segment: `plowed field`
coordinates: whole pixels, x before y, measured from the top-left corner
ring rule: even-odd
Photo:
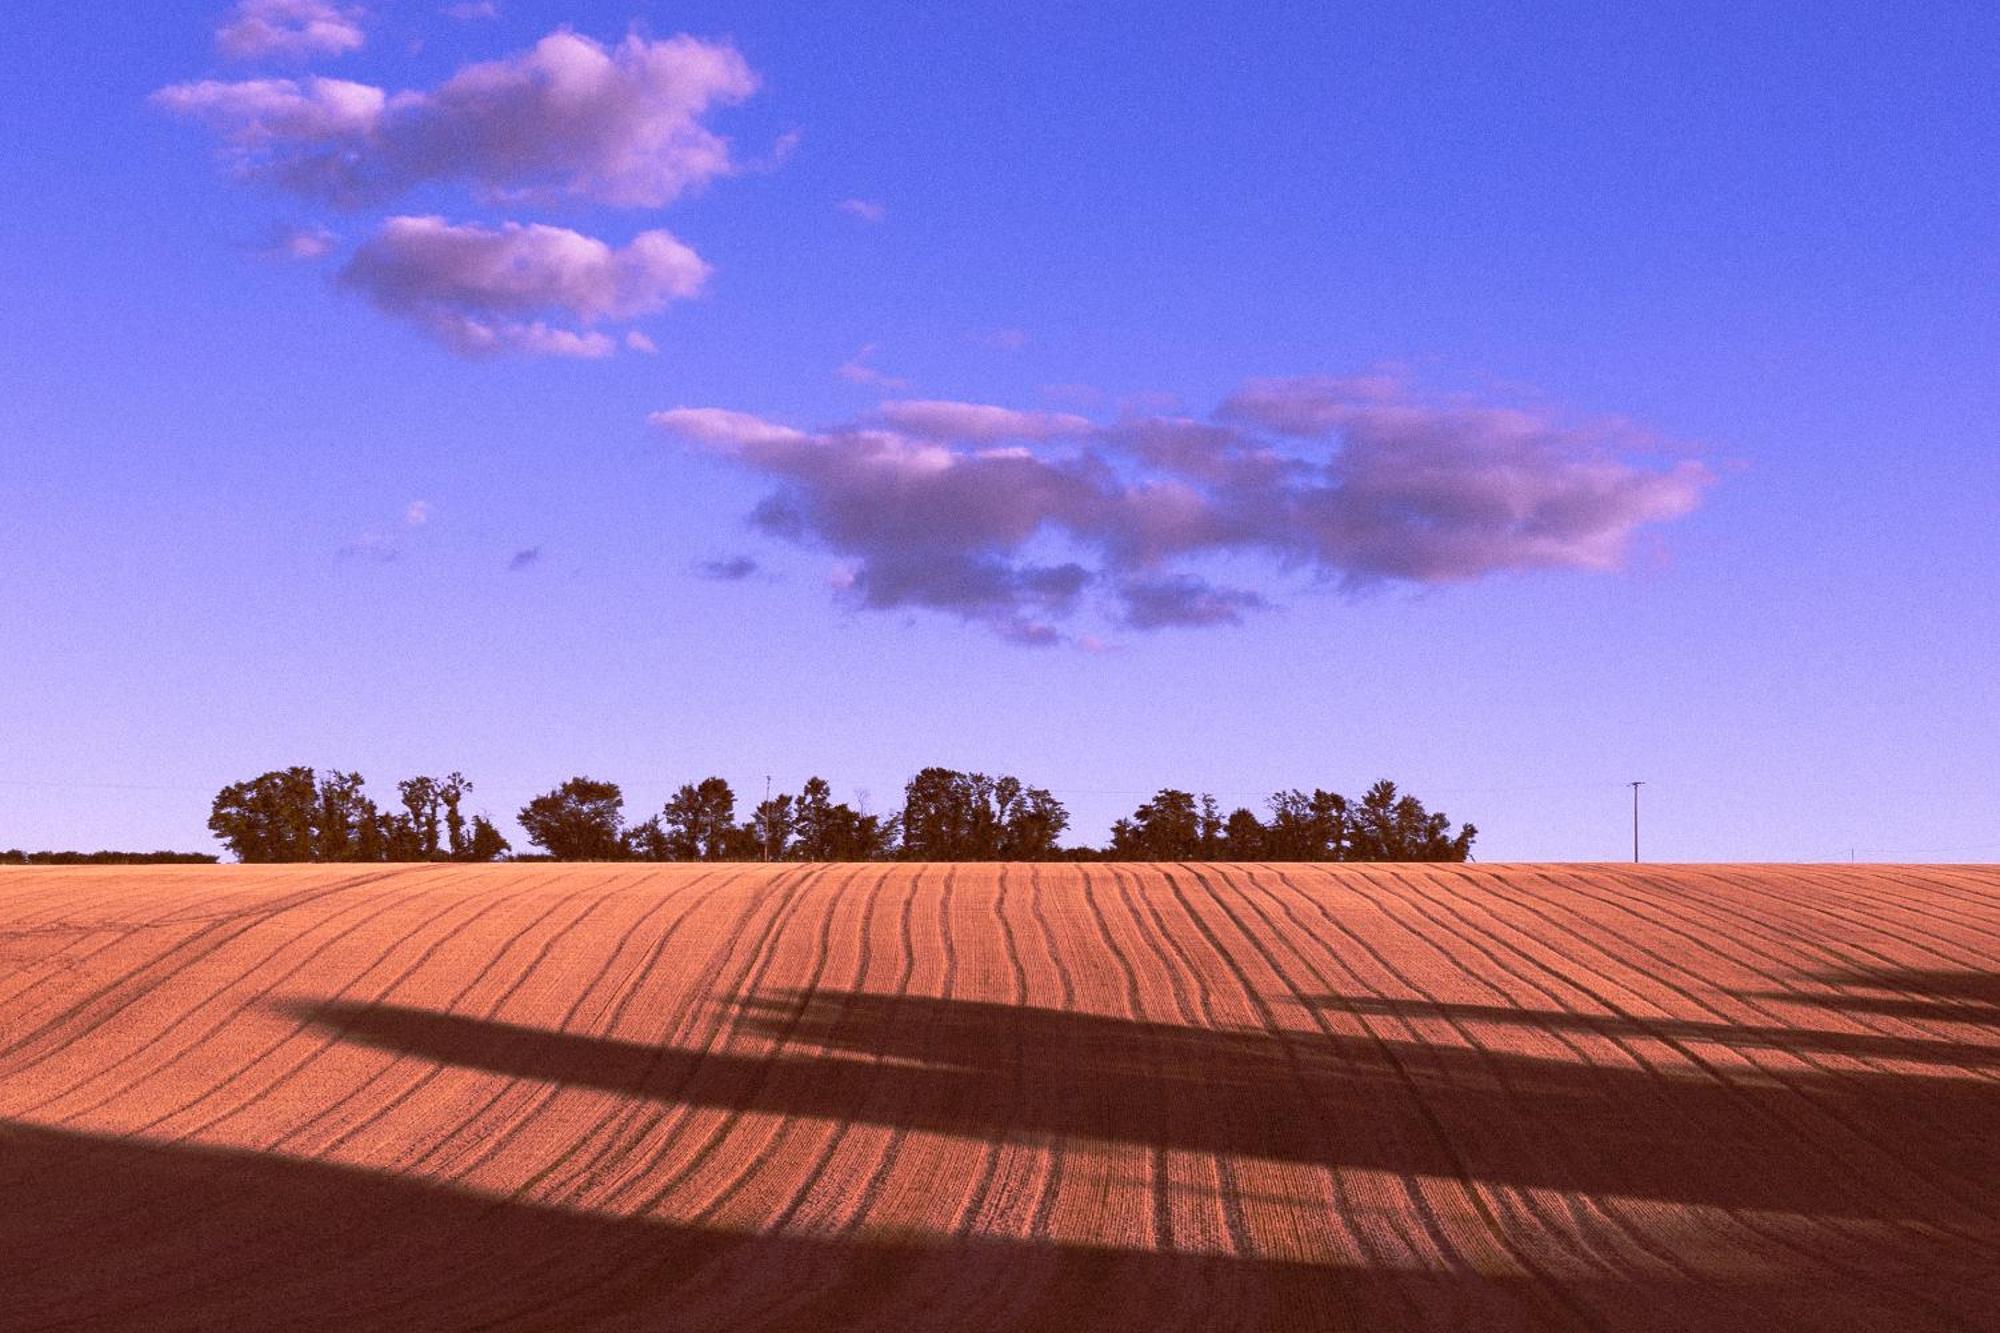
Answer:
[[[2000,1329],[2000,870],[1962,867],[506,866],[0,870],[0,1329],[1757,1329]]]

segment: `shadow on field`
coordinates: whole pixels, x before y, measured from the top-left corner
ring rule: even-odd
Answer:
[[[419,1060],[650,1100],[851,1121],[1000,1141],[1133,1144],[1563,1191],[1497,1203],[1487,1223],[1566,1274],[1550,1280],[1274,1261],[1002,1237],[767,1235],[602,1215],[330,1163],[0,1123],[0,1327],[135,1330],[615,1329],[692,1330],[1592,1329],[1605,1333],[1927,1330],[2000,1328],[2000,1240],[1991,1181],[2000,1177],[2000,1116],[1977,1042],[1824,1032],[1594,1019],[1491,1007],[1333,998],[1343,1035],[1208,1028],[965,1001],[836,991],[751,997],[739,1004],[727,1048],[706,1053],[540,1030],[397,1006],[287,1005],[346,1039]],[[1565,1240],[1594,1200],[1624,1209],[1634,1200],[1750,1209],[1767,1237],[1758,1280],[1635,1276],[1613,1245]],[[1825,1007],[1931,1006],[1898,1018],[1965,1023],[1964,1011],[2000,1012],[1993,978],[1889,973],[1826,979]],[[1582,1035],[1600,1060],[1611,1036],[1651,1052],[1679,1043],[1778,1053],[1761,1073],[1743,1061],[1664,1074],[1634,1060],[1590,1066],[1561,1043]],[[1710,1217],[1643,1208],[1659,1275],[1723,1243]],[[1856,1068],[1878,1058],[1956,1067],[1958,1076]],[[1441,1035],[1451,1018],[1501,1049],[1470,1049]],[[1495,1238],[1460,1233],[1461,1250],[1500,1264]],[[1133,1181],[1134,1207],[1154,1206],[1147,1182]]]
[[[1975,1024],[2000,1028],[2000,974],[1935,970],[1870,969],[1824,974],[1815,979],[1832,989],[1826,994],[1801,996],[1787,992],[1759,992],[1760,997],[1845,1011],[1921,1022]]]
[[[1436,1031],[1446,1017],[1480,1020],[1480,1047],[1422,1038],[1408,1022],[1375,1021],[1367,1035],[1203,1028],[1030,1007],[905,995],[822,991],[750,997],[740,1003],[736,1031],[769,1039],[759,1051],[701,1051],[554,1032],[420,1009],[331,1005],[291,1010],[355,1041],[421,1060],[660,1101],[1016,1142],[1098,1141],[1696,1205],[1932,1225],[2000,1254],[1993,1181],[2000,1178],[2000,1084],[1974,1068],[1994,1063],[1992,1047],[1926,1039],[1613,1019],[1422,1002],[1328,999],[1327,1008],[1396,1013]],[[1557,1039],[1577,1031],[1617,1037],[1658,1066],[1607,1056],[1600,1040],[1591,1063]],[[1739,1059],[1692,1068],[1686,1052],[1715,1043],[1783,1052],[1760,1068]],[[1856,1067],[1862,1058],[1959,1066],[1934,1075]],[[1840,1065],[1808,1069],[1796,1057],[1838,1054]],[[1519,1034],[1491,1035],[1496,1018],[1518,1024]]]
[[[1772,1282],[1731,1285],[1609,1279],[1548,1284],[1479,1275],[1348,1268],[1001,1239],[880,1240],[757,1235],[598,1215],[487,1197],[390,1174],[276,1156],[107,1138],[1,1122],[0,1325],[8,1329],[342,1333],[489,1328],[572,1330],[909,1330],[915,1333],[992,1330],[1478,1330],[1503,1333],[1579,1328],[1618,1333],[1914,1330],[1976,1327],[1941,1308],[1917,1309],[1852,1284]]]

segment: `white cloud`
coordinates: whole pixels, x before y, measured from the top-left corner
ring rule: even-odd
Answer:
[[[757,88],[757,78],[733,47],[683,35],[657,41],[633,35],[611,47],[563,29],[512,57],[466,66],[434,90],[390,93],[380,87],[316,78],[174,84],[153,95],[158,106],[214,127],[234,168],[242,174],[347,206],[385,199],[428,182],[463,182],[494,200],[577,198],[617,206],[656,207],[734,168],[726,141],[702,122],[712,109],[744,100]]]
[[[302,58],[318,55],[339,55],[364,46],[363,12],[358,6],[338,5],[325,0],[239,0],[229,17],[215,31],[215,42],[222,54],[235,59]]]
[[[1015,642],[1044,643],[1062,637],[1052,623],[1093,602],[1111,620],[1135,629],[1227,625],[1272,604],[1265,591],[1211,584],[1198,566],[1217,557],[1259,560],[1271,573],[1303,568],[1352,589],[1385,582],[1440,585],[1525,570],[1617,568],[1639,529],[1687,514],[1713,479],[1700,463],[1646,461],[1642,436],[1616,423],[1569,424],[1546,411],[1418,400],[1395,384],[1369,378],[1257,381],[1208,419],[1128,413],[1111,422],[981,404],[916,401],[884,403],[874,417],[812,433],[723,408],[685,408],[654,414],[652,424],[772,479],[778,487],[754,512],[755,523],[774,536],[822,547],[843,559],[843,595],[869,608],[929,607],[986,625]]]
[[[836,369],[835,373],[841,378],[853,383],[888,389],[902,389],[908,387],[908,380],[889,375],[868,363],[878,350],[877,345],[872,343],[863,346],[850,358]]]
[[[986,404],[933,400],[893,400],[880,404],[879,416],[891,426],[915,435],[972,441],[1014,438],[1041,439],[1091,434],[1095,428],[1091,420],[1074,414],[1042,411],[1024,411]]]
[[[847,198],[838,202],[836,206],[840,211],[850,216],[871,224],[877,224],[885,221],[888,215],[887,206],[880,202],[858,198]]]
[[[414,322],[463,355],[511,351],[543,356],[603,357],[615,351],[614,339],[588,326],[646,315],[699,292],[710,270],[693,251],[662,230],[642,232],[621,250],[575,231],[538,224],[454,225],[434,217],[393,217],[356,252],[341,274],[341,283],[364,294],[382,310]]]
[[[282,226],[275,228],[261,252],[270,257],[303,262],[315,261],[326,257],[337,248],[338,238],[330,231],[322,227]]]

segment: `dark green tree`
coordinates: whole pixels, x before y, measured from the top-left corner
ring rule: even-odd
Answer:
[[[1029,861],[1053,859],[1060,854],[1059,839],[1070,823],[1066,808],[1046,789],[1025,786],[1012,777],[1005,777],[996,784],[996,794],[1000,800],[1000,836],[997,851],[1000,859]]]
[[[224,787],[213,800],[208,827],[239,861],[250,863],[302,862],[316,859],[316,827],[320,818],[320,795],[313,768],[295,767],[267,772],[253,779]]]
[[[436,783],[436,794],[443,807],[446,832],[445,851],[454,860],[471,860],[471,842],[466,820],[461,811],[462,800],[473,788],[473,784],[460,773],[455,771]]]
[[[623,860],[625,849],[621,838],[623,797],[617,784],[576,776],[550,792],[532,799],[519,813],[518,820],[531,841],[559,860]]]
[[[904,809],[901,818],[902,854],[907,860],[962,861],[992,859],[998,850],[997,815],[992,806],[993,782],[985,776],[933,766],[923,769],[906,784]]]
[[[510,843],[487,817],[482,814],[473,816],[469,835],[463,853],[455,859],[477,862],[489,862],[498,860],[510,851]]]
[[[402,817],[407,826],[409,855],[396,858],[400,860],[437,860],[441,847],[441,815],[443,802],[437,781],[427,776],[418,776],[398,782],[399,797],[405,813]]]
[[[1067,811],[1046,789],[1030,787],[1011,775],[996,778],[932,766],[919,772],[906,786],[904,807],[899,822],[902,855],[906,860],[979,861],[1002,859],[1046,859],[1058,854],[1057,840],[1068,825]]]
[[[360,773],[334,771],[319,779],[317,787],[317,813],[314,821],[313,860],[333,862],[380,860],[380,845],[377,837],[380,815],[374,803],[363,790],[364,780]]]
[[[1217,860],[1223,853],[1224,821],[1214,796],[1205,792],[1201,797],[1198,821],[1198,858],[1205,861]]]
[[[1119,820],[1114,826],[1112,852],[1116,858],[1133,860],[1191,860],[1200,857],[1202,849],[1202,818],[1193,794],[1175,789],[1162,789],[1149,801],[1143,804],[1128,818]]]
[[[1347,859],[1358,861],[1423,861],[1462,862],[1470,859],[1470,848],[1478,830],[1468,822],[1453,835],[1448,817],[1444,812],[1430,813],[1415,796],[1400,795],[1394,783],[1383,779],[1372,786],[1362,800],[1352,808]]]
[[[1334,861],[1345,859],[1348,830],[1349,801],[1337,793],[1317,788],[1310,794],[1294,789],[1275,793],[1268,802],[1272,815],[1265,832],[1265,856],[1276,861]]]
[[[684,784],[666,804],[661,816],[671,860],[726,860],[737,841],[732,836],[735,826],[735,797],[728,783],[720,777],[708,777],[695,784]]]
[[[1228,816],[1224,829],[1223,848],[1228,859],[1238,861],[1255,861],[1268,859],[1265,827],[1252,810],[1239,807]]]
[[[675,859],[660,816],[655,815],[640,823],[628,827],[621,836],[627,859],[646,861],[667,861]]]
[[[753,814],[752,821],[756,841],[755,854],[759,859],[775,861],[786,859],[793,840],[794,814],[794,798],[789,794],[781,793],[759,803]]]
[[[833,802],[829,783],[815,775],[806,782],[792,809],[793,833],[790,856],[802,861],[856,861],[877,859],[890,853],[896,841],[894,821],[887,825],[879,817],[862,813],[846,804]]]

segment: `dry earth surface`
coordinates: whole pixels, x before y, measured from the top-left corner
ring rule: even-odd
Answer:
[[[2000,871],[1990,867],[505,866],[0,870],[0,1328],[25,1329],[1757,1329],[2000,1329]]]

